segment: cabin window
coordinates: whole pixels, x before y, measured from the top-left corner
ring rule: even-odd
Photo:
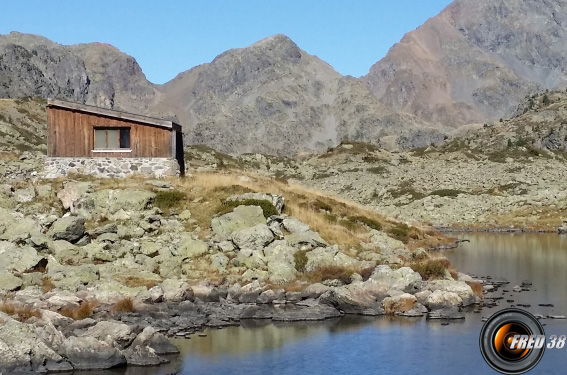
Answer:
[[[109,150],[130,149],[130,128],[125,127],[123,128],[95,128],[95,150]]]

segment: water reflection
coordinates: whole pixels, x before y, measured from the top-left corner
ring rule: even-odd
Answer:
[[[465,243],[458,248],[445,253],[457,269],[479,275],[489,275],[495,277],[503,277],[511,282],[507,289],[511,290],[513,286],[521,284],[522,280],[530,280],[533,284],[531,292],[509,293],[503,295],[506,299],[511,298],[517,303],[523,303],[532,305],[528,310],[535,313],[546,315],[550,313],[563,315],[567,313],[567,249],[567,236],[561,236],[554,234],[504,234],[474,233],[459,237],[469,239],[471,243]],[[542,303],[551,303],[556,306],[550,309],[537,306]]]

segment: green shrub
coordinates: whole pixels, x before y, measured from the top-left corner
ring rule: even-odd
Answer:
[[[550,100],[547,94],[546,93],[543,97],[542,102],[544,105],[548,105],[550,104]]]
[[[221,215],[228,213],[233,211],[236,207],[244,205],[249,206],[258,206],[262,209],[264,217],[267,218],[274,215],[278,215],[279,213],[271,202],[267,200],[246,199],[244,200],[227,200],[223,202],[221,206],[217,209],[217,213]]]
[[[358,271],[350,267],[338,266],[324,266],[316,269],[312,271],[305,275],[308,281],[315,283],[324,281],[329,280],[338,280],[345,284],[349,284],[351,281],[351,277],[353,273]]]
[[[332,224],[336,224],[338,220],[338,219],[337,215],[330,213],[325,213],[325,215],[324,216],[327,221]]]
[[[364,216],[349,216],[348,219],[349,221],[356,222],[363,224],[372,229],[379,230],[383,229],[382,228],[382,224],[378,221],[368,217]]]
[[[308,260],[307,255],[307,251],[298,250],[294,255],[295,267],[296,271],[301,273],[305,272],[305,270]]]
[[[183,192],[175,190],[170,191],[165,191],[157,192],[156,197],[154,202],[154,206],[159,208],[162,210],[168,210],[178,205],[186,199],[186,194]]]
[[[421,275],[424,280],[437,279],[445,278],[445,271],[449,268],[450,264],[447,259],[433,259],[425,262],[415,263],[410,266],[413,270]]]
[[[383,174],[387,172],[387,169],[383,166],[375,166],[377,167],[372,167],[367,169],[367,171],[376,174]]]
[[[456,197],[460,194],[468,194],[466,191],[453,189],[439,189],[434,191],[429,195],[436,195],[442,197]]]
[[[387,234],[391,237],[402,242],[406,243],[409,241],[410,237],[410,227],[403,223],[400,223],[395,226],[390,228],[387,230]]]

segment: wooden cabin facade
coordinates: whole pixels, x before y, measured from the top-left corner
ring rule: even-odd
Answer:
[[[157,119],[139,115],[80,104],[51,99],[47,103],[47,158],[165,158],[178,160],[181,172],[184,168],[182,132],[181,126],[175,122]]]

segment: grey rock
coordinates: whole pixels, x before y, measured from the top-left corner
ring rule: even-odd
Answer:
[[[268,228],[266,224],[258,224],[252,227],[243,229],[233,232],[231,236],[232,240],[238,248],[260,249],[264,247],[274,240],[274,236],[270,229]]]
[[[80,216],[68,216],[59,219],[54,223],[48,232],[48,236],[49,236],[55,240],[64,240],[72,243],[77,241],[82,238],[85,233],[85,219]]]
[[[126,365],[126,359],[122,353],[117,349],[104,342],[100,341],[93,337],[77,337],[71,336],[64,341],[59,351],[59,353],[69,360],[75,370],[103,370]]]
[[[213,233],[223,239],[228,239],[233,232],[252,227],[259,224],[266,224],[266,219],[264,218],[262,209],[257,206],[238,206],[230,213],[212,219],[211,226]]]
[[[291,233],[302,232],[306,232],[310,230],[310,227],[299,220],[295,218],[291,217],[288,217],[283,220],[282,224],[285,229]]]
[[[24,203],[33,201],[36,196],[36,194],[35,190],[33,186],[30,186],[30,187],[19,189],[14,192],[14,196],[17,202],[22,203]]]
[[[7,291],[13,291],[19,289],[23,284],[23,282],[21,278],[15,276],[9,272],[8,271],[0,270],[0,290]]]
[[[180,351],[162,334],[158,332],[152,327],[146,327],[136,338],[131,345],[133,347],[142,346],[142,347],[146,346],[152,349],[157,355],[176,354]]]
[[[47,260],[38,254],[36,250],[29,246],[18,246],[6,241],[0,241],[0,269],[21,272],[32,269],[41,262],[45,262]]]
[[[380,265],[375,268],[370,278],[379,283],[386,285],[388,289],[394,289],[407,292],[414,291],[416,285],[420,283],[423,280],[419,274],[408,267],[402,267],[393,271],[388,265]]]
[[[102,321],[91,327],[81,336],[86,337],[92,337],[106,343],[111,346],[117,344],[119,348],[123,349],[129,346],[136,337],[136,333],[133,328],[123,323],[115,321]]]

